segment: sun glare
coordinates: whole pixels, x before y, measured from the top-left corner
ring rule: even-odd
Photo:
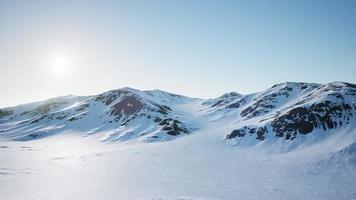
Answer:
[[[68,60],[63,57],[60,57],[56,58],[52,61],[51,66],[51,70],[56,74],[62,74],[66,72],[68,70],[69,66]]]

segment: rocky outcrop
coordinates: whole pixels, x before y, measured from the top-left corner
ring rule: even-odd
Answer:
[[[280,89],[273,91],[277,86],[272,87],[268,93],[264,93],[255,98],[250,106],[241,111],[240,115],[246,119],[251,119],[258,116],[266,116],[256,124],[250,126],[246,126],[234,130],[226,136],[226,139],[241,138],[247,135],[256,135],[256,139],[263,141],[269,129],[275,137],[282,137],[288,140],[292,140],[296,138],[298,134],[305,135],[311,133],[316,129],[325,131],[338,128],[343,126],[347,126],[352,120],[356,113],[356,85],[337,82],[318,86],[314,85],[310,86],[302,83],[294,84],[290,84]],[[295,92],[293,99],[287,100],[295,103],[290,106],[282,107],[277,107],[281,100],[280,98],[288,98],[293,95],[288,92]],[[303,91],[309,88],[307,94]]]
[[[183,125],[183,123],[178,120],[170,118],[168,118],[162,119],[157,117],[155,120],[155,122],[159,124],[162,128],[160,128],[168,134],[174,136],[182,134],[189,134],[191,131]]]
[[[117,116],[121,117],[123,115],[129,116],[127,115],[132,115],[138,112],[143,108],[144,105],[145,104],[140,101],[139,97],[133,95],[131,96],[126,96],[120,101],[111,107],[112,110],[111,113],[112,116]]]

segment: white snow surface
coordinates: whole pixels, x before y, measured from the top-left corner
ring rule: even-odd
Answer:
[[[147,120],[136,120],[126,126],[117,127],[104,122],[109,120],[104,117],[106,106],[89,101],[91,110],[83,110],[89,113],[76,123],[48,121],[21,126],[21,121],[29,119],[19,113],[35,108],[42,103],[24,105],[16,108],[16,118],[0,123],[0,141],[0,199],[12,200],[83,199],[87,200],[106,199],[191,200],[220,199],[228,200],[243,199],[356,199],[356,126],[354,118],[349,125],[328,131],[316,130],[311,134],[300,136],[293,141],[277,138],[258,141],[253,137],[247,137],[242,140],[225,141],[226,135],[236,128],[249,124],[258,124],[261,118],[271,115],[274,110],[260,117],[244,118],[237,114],[253,103],[252,99],[265,95],[260,93],[245,96],[234,93],[210,100],[197,99],[180,96],[172,96],[168,93],[158,90],[143,92],[129,88],[125,88],[152,102],[168,106],[173,110],[168,115],[173,118],[178,119],[193,132],[174,136],[163,133],[154,123]],[[76,97],[70,96],[63,98],[68,102],[56,108],[56,112],[67,112],[78,115],[74,110],[84,103],[88,103],[88,97]],[[32,131],[47,132],[46,137],[30,140],[19,139]],[[280,98],[276,104],[276,108],[281,110],[295,104],[296,98],[292,100]],[[246,102],[243,107],[233,110],[224,106],[246,97]],[[216,103],[223,99],[222,107],[212,105]],[[159,137],[152,142],[150,138],[154,135]],[[323,92],[317,98],[326,98]],[[141,132],[147,133],[140,137]]]

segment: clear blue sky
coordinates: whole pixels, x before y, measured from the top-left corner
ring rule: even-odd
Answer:
[[[13,105],[67,94],[88,95],[126,86],[142,89],[160,89],[196,97],[214,97],[229,91],[236,91],[242,93],[250,93],[263,90],[276,83],[287,81],[317,82],[321,83],[336,81],[356,82],[356,0],[284,0],[206,1],[189,0],[107,1],[34,1],[0,0],[0,89],[1,93],[0,107]]]

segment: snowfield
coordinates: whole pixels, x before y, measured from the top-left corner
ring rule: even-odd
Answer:
[[[356,199],[356,145],[355,96],[348,96],[354,89],[342,83],[333,83],[327,86],[310,84],[304,92],[298,89],[306,86],[288,83],[287,86],[295,88],[284,91],[285,84],[275,87],[264,92],[248,95],[230,93],[215,99],[207,100],[176,96],[159,90],[144,92],[127,89],[135,92],[135,98],[105,96],[99,97],[65,97],[69,103],[44,109],[43,103],[30,104],[2,110],[0,120],[0,199],[9,200],[86,199],[145,199],[154,200],[267,199]],[[267,131],[254,133],[243,127],[266,127]],[[300,105],[308,109],[313,114],[301,112],[295,115],[294,109]],[[320,110],[324,113],[322,117],[309,124],[316,112]],[[325,101],[333,101],[325,107],[312,107]],[[286,130],[291,135],[276,136],[279,130]],[[344,97],[334,100],[335,91]],[[324,108],[343,105],[330,111]],[[104,99],[104,103],[98,103],[93,99]],[[310,98],[310,92],[318,97]],[[38,115],[40,105],[43,113]],[[33,136],[34,132],[43,134]],[[335,89],[326,91],[326,87]],[[128,101],[126,107],[121,104]],[[339,110],[342,114],[334,115]],[[311,132],[303,132],[312,128]],[[119,109],[121,114],[115,114]],[[322,119],[326,119],[324,126]]]

